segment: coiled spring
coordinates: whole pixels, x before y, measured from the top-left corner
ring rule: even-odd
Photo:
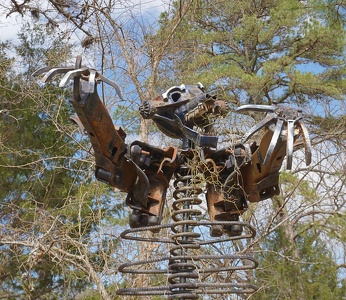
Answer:
[[[201,234],[193,231],[194,227],[199,225],[196,219],[202,212],[193,206],[200,205],[203,201],[197,196],[203,192],[199,183],[195,176],[190,173],[190,168],[186,166],[180,168],[176,175],[177,179],[173,182],[175,190],[173,194],[174,199],[172,218],[175,223],[172,227],[173,234],[172,239],[174,243],[170,250],[171,257],[169,261],[169,267],[170,275],[167,277],[170,284],[170,290],[172,294],[167,298],[174,298],[178,296],[185,299],[198,299],[198,296],[192,291],[197,288],[196,282],[199,276],[195,271],[197,267],[193,260],[194,256],[193,250],[198,250],[201,246],[196,240],[200,238]]]
[[[165,243],[170,245],[170,256],[163,256],[150,259],[122,264],[119,268],[119,272],[135,274],[163,274],[167,277],[168,285],[152,287],[122,288],[117,291],[117,295],[137,296],[162,295],[169,299],[199,299],[199,296],[206,295],[238,294],[253,293],[258,288],[250,283],[237,272],[246,272],[257,267],[258,262],[252,255],[244,253],[230,254],[219,251],[222,247],[230,249],[230,242],[236,243],[255,236],[255,228],[247,223],[230,221],[204,221],[200,207],[202,201],[200,197],[203,191],[200,180],[192,174],[189,166],[181,166],[176,174],[173,196],[174,200],[172,206],[173,210],[172,215],[173,223],[125,230],[120,236],[124,239],[155,243]],[[245,232],[240,236],[213,238],[205,234],[211,225],[218,225],[229,226],[235,224],[242,225]],[[169,228],[172,234],[166,237],[145,236],[138,234],[145,231],[155,231]],[[145,268],[154,263],[160,268]],[[166,262],[166,267],[161,266]]]

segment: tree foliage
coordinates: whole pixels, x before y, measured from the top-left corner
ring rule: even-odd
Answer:
[[[70,92],[57,88],[55,84],[43,87],[31,80],[27,73],[52,62],[62,63],[70,59],[71,45],[60,43],[52,36],[54,32],[46,31],[35,26],[26,28],[20,35],[17,60],[22,57],[24,70],[18,74],[13,66],[14,59],[7,58],[4,51],[13,45],[3,43],[0,61],[2,69],[0,83],[1,110],[0,121],[0,175],[1,185],[0,194],[1,204],[0,221],[1,243],[0,274],[1,278],[0,297],[8,299],[45,299],[72,298],[96,282],[100,290],[105,289],[102,282],[97,282],[98,277],[97,272],[102,272],[108,246],[113,239],[104,242],[104,236],[95,234],[95,229],[102,219],[106,221],[113,212],[111,207],[106,207],[111,199],[105,199],[99,203],[108,193],[106,188],[96,183],[92,177],[92,161],[90,160],[89,147],[69,120],[72,110],[66,103]],[[105,246],[101,249],[95,248],[94,244],[100,240]],[[104,290],[104,299],[109,296]],[[106,208],[101,212],[101,207]]]
[[[266,103],[281,102],[300,103],[320,98],[343,99],[345,93],[344,72],[344,54],[345,34],[341,22],[336,20],[330,23],[326,15],[335,6],[318,1],[250,1],[195,1],[184,18],[183,22],[167,50],[167,59],[162,65],[162,72],[172,74],[174,79],[183,82],[201,81],[207,86],[224,93],[226,100],[235,103]],[[161,21],[165,26],[177,14],[181,14],[178,0],[175,9],[170,13],[163,14]],[[156,36],[160,40],[161,32]]]

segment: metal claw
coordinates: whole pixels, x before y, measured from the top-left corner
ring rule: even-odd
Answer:
[[[85,67],[79,67],[82,61],[78,61],[76,64],[77,69],[74,67],[46,67],[36,70],[31,76],[37,76],[46,73],[42,80],[44,82],[50,81],[56,74],[62,74],[66,73],[60,82],[59,87],[64,87],[69,80],[75,77],[82,75],[85,71],[89,70],[90,74],[89,75],[89,86],[85,92],[93,93],[95,88],[95,84],[99,81],[103,81],[111,86],[115,89],[117,94],[121,100],[124,100],[122,90],[120,86],[115,82],[110,80],[101,74],[99,74],[96,70]]]
[[[68,72],[74,69],[73,67],[68,67],[64,68],[53,68],[46,73],[42,80],[43,82],[47,82],[51,80],[56,74],[63,74]]]
[[[48,66],[40,69],[39,69],[32,73],[32,76],[38,76],[43,74],[51,70],[53,67]]]
[[[294,137],[294,126],[295,120],[287,120],[287,143],[286,156],[287,162],[286,166],[287,170],[291,170],[292,166],[293,155]]]
[[[284,123],[284,120],[282,119],[278,119],[271,141],[266,154],[265,158],[263,162],[263,165],[267,165],[270,161],[271,157],[276,146],[281,133],[282,128]]]
[[[86,134],[85,128],[84,127],[81,121],[77,115],[72,115],[69,119],[75,123],[78,127],[79,128],[79,132],[82,134]]]
[[[312,155],[311,150],[311,143],[308,131],[305,125],[302,121],[298,121],[297,124],[297,125],[300,129],[304,143],[305,153],[305,158],[306,164],[308,167],[311,163],[311,159]]]
[[[239,107],[234,111],[238,112],[249,111],[268,112],[274,112],[277,107],[278,106],[270,105],[255,105],[249,104],[251,105],[243,105]]]
[[[88,93],[93,93],[95,91],[96,77],[97,73],[96,70],[92,69],[90,69],[90,73],[88,83],[89,81],[89,89]]]
[[[109,79],[105,77],[101,74],[98,73],[97,75],[97,79],[102,81],[108,84],[113,87],[116,91],[117,94],[122,101],[123,99],[123,95],[121,87],[115,82],[110,80]]]
[[[270,125],[276,118],[277,117],[272,114],[268,114],[265,118],[254,126],[242,137],[241,142],[241,143],[245,143],[250,137],[264,127]]]
[[[262,128],[269,125],[277,119],[275,130],[273,134],[262,165],[268,165],[280,137],[284,124],[287,123],[286,142],[286,150],[287,170],[292,169],[292,164],[294,147],[295,125],[296,124],[300,134],[302,135],[305,151],[305,159],[307,167],[311,162],[311,144],[308,132],[302,120],[302,117],[300,111],[274,104],[275,105],[244,105],[239,107],[234,111],[239,112],[251,111],[268,112],[267,117],[253,127],[245,134],[241,140],[243,144],[254,134]]]
[[[86,67],[83,67],[79,69],[74,69],[66,73],[63,78],[62,78],[60,82],[59,87],[64,87],[69,80],[70,82],[70,79],[81,75],[86,71],[90,69]]]

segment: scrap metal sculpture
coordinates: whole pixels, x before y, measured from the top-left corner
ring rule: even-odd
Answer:
[[[77,57],[76,66],[67,68],[49,67],[38,70],[34,75],[45,74],[42,81],[47,82],[58,74],[64,74],[59,86],[64,87],[70,80],[74,82],[72,104],[77,115],[73,119],[89,136],[94,152],[96,166],[95,175],[97,179],[127,193],[126,203],[132,210],[129,219],[130,228],[121,234],[122,238],[140,241],[167,243],[171,245],[170,255],[143,261],[125,263],[119,267],[119,271],[137,274],[167,274],[169,285],[156,287],[125,288],[117,291],[118,295],[165,295],[171,299],[197,299],[200,294],[250,293],[256,290],[256,286],[249,283],[226,282],[222,283],[198,280],[201,274],[207,275],[222,272],[232,272],[256,268],[257,262],[253,256],[245,253],[237,253],[229,255],[195,254],[198,250],[208,245],[251,238],[255,235],[255,228],[238,219],[246,210],[249,202],[258,202],[279,194],[279,171],[286,157],[286,169],[291,169],[294,147],[299,144],[304,144],[307,166],[311,161],[311,148],[308,134],[301,112],[281,105],[244,105],[234,111],[241,113],[248,112],[267,112],[266,117],[246,133],[238,143],[218,149],[218,138],[213,129],[213,120],[226,115],[229,110],[225,101],[206,93],[202,85],[193,86],[185,85],[171,87],[161,95],[150,101],[143,102],[139,108],[141,116],[146,119],[152,119],[160,130],[166,135],[182,141],[181,147],[170,147],[162,149],[137,140],[129,145],[125,142],[126,135],[120,127],[114,126],[111,117],[98,95],[97,84],[102,81],[114,87],[119,97],[123,99],[120,87],[93,69],[81,66],[81,57]],[[162,224],[166,200],[166,194],[172,178],[174,178],[172,223]],[[208,208],[209,220],[202,220],[199,205],[205,200]],[[167,262],[167,267],[159,269],[142,268],[152,262]],[[223,261],[223,267],[206,267],[200,262],[215,260]],[[203,226],[209,228],[209,239],[203,239],[195,229]],[[169,237],[161,237],[157,234],[162,228],[170,229],[172,233]],[[259,142],[246,143],[256,133],[260,134]],[[150,230],[155,236],[147,237],[135,234]],[[200,195],[205,191],[204,199]]]

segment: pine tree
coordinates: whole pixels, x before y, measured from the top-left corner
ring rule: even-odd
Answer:
[[[101,201],[109,191],[94,180],[92,172],[93,167],[88,144],[69,120],[72,110],[67,101],[70,92],[57,88],[55,83],[43,87],[31,79],[29,75],[33,70],[46,64],[61,63],[70,59],[71,46],[61,43],[54,37],[55,33],[43,28],[29,26],[25,28],[20,36],[20,43],[17,47],[18,55],[16,60],[6,57],[6,50],[13,46],[9,44],[2,44],[0,56],[1,69],[0,80],[1,113],[0,118],[0,207],[0,246],[1,250],[0,261],[0,296],[9,299],[63,299],[70,298],[87,289],[92,289],[94,282],[105,299],[109,297],[104,285],[100,282],[98,272],[102,272],[112,239],[105,242],[105,236],[99,235],[95,230],[101,220],[114,213],[109,198]],[[18,73],[14,64],[22,59],[22,70]],[[100,241],[104,244],[104,248],[97,248]],[[101,206],[108,207],[101,214],[100,210]]]
[[[225,95],[225,99],[235,104],[284,102],[299,103],[320,97],[342,99],[345,91],[344,76],[344,54],[345,36],[343,27],[336,21],[332,24],[326,19],[329,6],[317,1],[221,1],[215,2],[202,0],[194,2],[184,18],[179,30],[175,35],[167,51],[166,64],[161,64],[161,74],[169,74],[170,81],[192,83],[200,81],[207,87]],[[174,16],[180,14],[181,4],[189,1],[176,1],[174,9],[169,13],[163,14],[161,20],[163,30]],[[162,32],[158,32],[156,39],[160,40]]]

